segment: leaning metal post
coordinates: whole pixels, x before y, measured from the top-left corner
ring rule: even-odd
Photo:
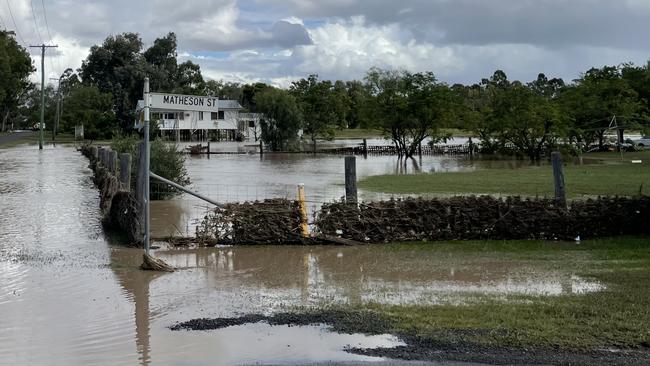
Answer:
[[[172,181],[150,172],[149,175],[152,178],[156,179],[173,187],[188,194],[192,195],[198,198],[219,207],[219,204],[215,201],[198,193],[192,191]]]

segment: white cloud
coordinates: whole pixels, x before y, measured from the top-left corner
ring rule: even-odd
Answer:
[[[236,0],[200,0],[181,2],[174,0],[52,0],[45,3],[53,41],[61,46],[57,51],[47,50],[52,62],[46,61],[47,78],[58,76],[67,67],[78,68],[92,44],[101,44],[107,36],[129,31],[140,33],[147,45],[170,31],[177,33],[180,58],[197,61],[206,77],[244,82],[262,81],[285,86],[296,79],[315,72],[324,78],[339,79],[362,78],[369,67],[403,68],[415,71],[433,71],[442,81],[471,83],[488,76],[496,69],[504,69],[511,78],[532,80],[539,71],[571,80],[590,67],[631,61],[643,65],[650,55],[646,50],[646,34],[650,33],[650,0],[534,0],[401,0]],[[43,25],[43,7],[36,1],[33,15],[29,0],[9,0],[21,36],[27,44],[39,43],[34,18]],[[5,23],[12,27],[6,1],[0,0],[0,12]],[[40,67],[40,51],[30,50],[36,66]],[[32,79],[41,80],[36,72]],[[47,33],[41,28],[41,36]]]
[[[375,66],[385,68],[402,68],[415,71],[432,70],[455,70],[463,63],[456,56],[451,47],[437,47],[433,45],[416,41],[412,34],[401,29],[398,24],[382,25],[367,25],[363,17],[354,17],[349,21],[332,22],[310,31],[314,45],[298,47],[295,52],[296,66],[298,70],[307,73],[319,73],[325,77],[344,78],[350,74],[360,77],[371,67]]]

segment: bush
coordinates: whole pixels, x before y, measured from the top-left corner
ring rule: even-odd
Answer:
[[[184,165],[185,161],[185,155],[178,148],[175,144],[166,143],[158,139],[151,142],[151,154],[150,167],[151,171],[180,185],[185,186],[191,184]],[[138,163],[138,145],[141,141],[139,136],[134,135],[115,137],[112,141],[111,148],[119,153],[129,153],[133,156],[132,163],[132,187],[136,186]],[[179,194],[179,191],[161,182],[151,179],[150,184],[152,188],[150,194],[152,200],[160,200],[167,199]]]

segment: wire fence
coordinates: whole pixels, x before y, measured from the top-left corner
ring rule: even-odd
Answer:
[[[208,213],[214,210],[214,206],[200,199],[188,194],[178,194],[167,200],[152,201],[152,229],[154,237],[183,236],[194,236],[197,227]],[[262,201],[270,199],[278,199],[297,200],[298,190],[298,184],[236,185],[208,184],[194,183],[186,188],[208,197],[216,202],[224,204]],[[311,225],[317,212],[319,212],[324,204],[340,201],[345,198],[345,185],[307,186],[305,188],[306,203],[309,220]],[[457,193],[394,194],[359,190],[358,199],[360,203],[387,201],[393,199],[404,199],[410,197],[416,197],[427,199],[457,196]],[[153,197],[160,196],[170,191],[166,184],[152,181],[150,190]],[[508,195],[495,193],[490,196],[500,198]]]

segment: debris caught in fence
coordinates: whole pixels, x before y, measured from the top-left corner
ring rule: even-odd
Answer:
[[[650,219],[650,197],[629,198],[607,197],[572,202],[567,210],[552,199],[523,199],[519,197],[497,198],[488,196],[430,199],[412,198],[355,205],[340,203],[325,204],[318,214],[315,225],[321,233],[354,240],[374,243],[431,240],[516,239],[571,240],[579,235],[584,238],[592,238],[608,236],[650,234],[650,227],[646,224]]]
[[[198,241],[216,241],[222,244],[299,244],[303,242],[301,234],[301,222],[300,209],[297,201],[282,199],[270,199],[262,201],[250,202],[240,204],[236,203],[222,205],[207,215],[197,228],[196,235]]]

